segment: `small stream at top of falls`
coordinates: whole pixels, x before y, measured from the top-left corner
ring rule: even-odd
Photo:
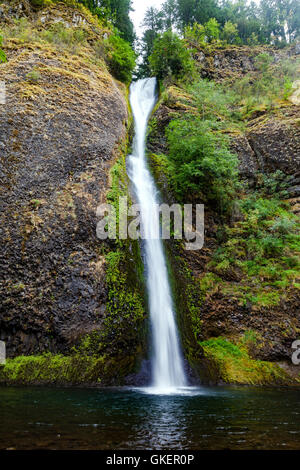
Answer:
[[[130,101],[134,118],[135,132],[132,155],[128,159],[128,171],[139,206],[143,230],[145,263],[152,336],[152,355],[151,359],[152,375],[152,382],[150,390],[154,393],[174,393],[181,388],[186,386],[186,380],[183,365],[182,356],[176,323],[164,251],[162,241],[159,236],[159,220],[157,216],[158,192],[147,165],[146,156],[146,135],[148,120],[156,101],[156,78],[148,78],[132,83],[130,93]]]

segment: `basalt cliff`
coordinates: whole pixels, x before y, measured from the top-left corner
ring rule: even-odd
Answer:
[[[143,270],[139,244],[134,241],[113,240],[104,242],[97,238],[97,206],[109,202],[117,207],[119,195],[131,197],[126,172],[126,157],[131,135],[131,115],[128,103],[128,87],[116,79],[110,66],[106,44],[113,31],[100,23],[84,8],[59,3],[36,9],[26,0],[0,2],[0,26],[7,62],[0,64],[0,80],[5,88],[5,96],[0,105],[1,242],[0,257],[0,339],[6,343],[8,361],[5,366],[0,366],[0,383],[77,384],[84,383],[104,385],[135,383],[140,379],[136,375],[147,355],[148,322]],[[247,211],[234,204],[224,219],[209,203],[206,209],[204,248],[197,252],[186,252],[180,242],[167,242],[170,271],[182,340],[191,378],[197,383],[223,383],[299,385],[299,371],[291,362],[292,344],[300,335],[299,258],[294,238],[288,239],[289,230],[295,232],[295,221],[300,211],[300,146],[299,81],[294,81],[284,97],[269,105],[255,106],[245,110],[242,123],[224,130],[230,141],[230,149],[239,159],[239,180],[248,188],[239,190]],[[166,83],[150,121],[148,144],[150,164],[165,203],[177,201],[166,161],[169,151],[167,128],[174,119],[179,119],[187,113],[198,113],[191,96],[182,84]],[[194,52],[198,76],[228,87],[250,74],[254,82],[259,75],[254,59],[266,49],[234,46]],[[275,66],[287,60],[298,61],[300,49],[298,45],[281,50],[267,49]],[[280,209],[273,208],[266,201],[271,192],[282,192]],[[259,245],[263,253],[259,262],[253,254]],[[259,233],[261,224],[265,224],[265,234]],[[284,253],[282,241],[288,245],[288,253]],[[278,244],[271,236],[276,229]]]

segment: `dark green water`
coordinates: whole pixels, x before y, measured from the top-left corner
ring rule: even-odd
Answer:
[[[100,390],[96,389],[11,388],[2,387],[0,391],[0,449],[12,448],[19,449],[88,449],[97,450],[144,449],[155,450],[166,449],[170,450],[233,449],[300,449],[300,392],[291,390],[271,390],[256,388],[201,388],[185,395],[163,396],[147,394],[139,391],[119,389]]]

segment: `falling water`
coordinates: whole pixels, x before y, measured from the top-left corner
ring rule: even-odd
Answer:
[[[145,254],[150,314],[151,319],[153,347],[152,358],[152,385],[155,389],[168,392],[186,385],[179,342],[174,313],[166,263],[161,239],[159,237],[159,222],[155,205],[158,204],[157,189],[147,166],[145,154],[146,135],[148,120],[156,101],[156,78],[149,78],[132,83],[130,99],[135,125],[135,136],[132,154],[129,159],[129,172],[140,208],[145,241]]]

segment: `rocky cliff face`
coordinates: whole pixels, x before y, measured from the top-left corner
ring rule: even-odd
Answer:
[[[246,75],[247,73],[255,71],[255,58],[261,53],[267,52],[272,57],[274,62],[277,63],[285,59],[293,57],[300,54],[300,45],[297,44],[289,48],[281,50],[276,50],[271,47],[265,46],[258,46],[252,47],[242,46],[244,47],[235,46],[229,47],[221,46],[217,49],[213,47],[209,50],[208,48],[204,49],[198,48],[195,53],[194,58],[197,64],[199,70],[202,77],[220,81],[227,79],[233,80],[238,77]]]
[[[244,222],[243,216],[233,210],[229,224],[230,228],[224,229],[219,218],[210,208],[206,206],[205,245],[200,252],[188,253],[177,243],[168,243],[169,258],[175,271],[174,286],[186,354],[204,380],[215,382],[260,383],[289,383],[299,376],[299,368],[292,366],[291,359],[292,353],[291,344],[299,337],[300,321],[299,286],[291,283],[283,290],[274,291],[261,273],[260,281],[265,287],[265,295],[274,295],[274,301],[259,304],[249,299],[254,296],[256,280],[252,285],[241,268],[237,270],[232,259],[224,270],[214,270],[211,265],[214,254],[222,246],[236,243],[243,258],[244,242],[239,245],[239,234]],[[272,112],[262,110],[247,120],[244,131],[231,133],[231,148],[238,155],[240,177],[254,190],[260,177],[270,178],[279,169],[286,182],[285,200],[295,214],[299,213],[300,136],[299,131],[300,107],[292,101],[278,104]],[[171,202],[175,200],[164,169],[159,163],[159,154],[168,154],[168,148],[164,130],[174,117],[183,116],[188,109],[188,100],[183,91],[170,87],[155,112],[149,138],[149,150],[153,152],[152,167],[165,197]],[[215,58],[213,73],[207,62],[203,62],[200,73],[205,77],[230,80],[254,69],[252,56],[247,55],[248,48],[235,48],[228,51],[218,52]],[[261,361],[269,361],[276,369],[279,362],[282,368],[268,372],[258,373]],[[237,343],[243,352],[236,348],[230,357],[230,341]],[[241,368],[237,365],[239,355],[244,362]],[[243,297],[238,295],[242,290],[249,293]],[[225,338],[224,342],[215,339],[219,337]],[[198,345],[203,343],[203,349],[195,344],[195,338]],[[183,100],[177,99],[182,92]],[[230,358],[225,366],[227,354]],[[245,366],[249,373],[246,378]],[[291,375],[285,376],[286,370]],[[285,55],[286,50],[279,53]]]
[[[60,23],[69,28],[85,25],[86,34],[100,41],[105,33],[80,11],[60,5],[37,13],[31,10],[28,1],[0,5],[0,20],[4,29],[16,18],[26,16],[28,23],[21,23],[22,31],[5,38],[5,46],[8,62],[0,65],[0,79],[6,83],[6,102],[0,106],[1,239],[0,273],[0,338],[7,342],[8,356],[35,354],[45,351],[65,352],[84,334],[101,328],[107,300],[107,290],[105,282],[103,249],[96,235],[96,210],[98,205],[105,200],[109,185],[108,175],[110,167],[120,154],[120,145],[125,142],[128,117],[124,86],[114,81],[102,61],[97,59],[87,43],[78,50],[39,39],[38,32],[43,32],[45,25]]]

